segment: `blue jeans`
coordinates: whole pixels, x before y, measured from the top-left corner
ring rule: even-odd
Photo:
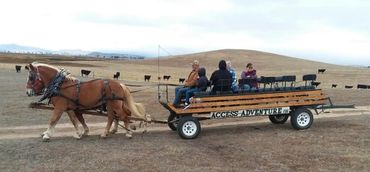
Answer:
[[[194,88],[187,90],[185,94],[185,100],[186,98],[185,102],[189,103],[189,101],[190,97],[194,95],[194,92],[199,92],[199,89],[197,88]]]
[[[259,90],[255,87],[252,87],[248,84],[244,84],[241,89],[243,91],[250,91],[255,92]]]
[[[242,88],[242,90],[247,91],[251,90],[251,88],[249,84],[244,84]]]
[[[237,85],[233,85],[232,84],[231,89],[235,94],[239,89],[239,86]]]
[[[173,104],[178,104],[180,102],[181,98],[181,96],[185,94],[187,90],[188,91],[190,88],[188,87],[176,87],[175,90],[175,98],[173,102]]]

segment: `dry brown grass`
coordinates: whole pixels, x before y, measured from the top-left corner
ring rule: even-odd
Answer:
[[[301,80],[302,75],[306,74],[317,73],[318,68],[324,68],[328,70],[323,74],[318,74],[318,81],[322,82],[320,88],[329,89],[332,84],[338,84],[338,88],[344,88],[344,85],[370,84],[370,68],[364,68],[335,65],[317,62],[274,54],[256,51],[244,50],[220,50],[214,51],[169,57],[160,58],[159,63],[159,76],[167,75],[171,75],[170,83],[177,83],[179,78],[186,78],[191,68],[190,63],[195,59],[199,60],[202,66],[207,69],[207,75],[210,76],[213,71],[217,69],[219,60],[223,59],[230,60],[238,75],[244,70],[247,63],[251,62],[257,70],[257,75],[263,76],[297,75],[297,80]],[[1,64],[0,68],[14,68],[13,64],[22,64],[29,63],[33,61],[38,61],[54,65],[68,69],[75,75],[79,75],[80,69],[83,68],[89,69],[94,71],[95,77],[111,78],[116,71],[121,72],[121,79],[129,81],[143,81],[143,77],[146,73],[152,75],[151,82],[157,82],[158,68],[157,59],[135,60],[105,60],[97,59],[89,60],[85,58],[49,57],[41,57],[34,55],[18,55],[14,56],[13,55],[0,55],[0,62],[5,62],[8,64]]]
[[[151,84],[155,81],[157,73],[157,59],[150,59],[141,61],[115,60],[105,60],[93,61],[85,59],[72,59],[61,57],[54,61],[49,59],[56,57],[44,57],[24,55],[8,56],[0,55],[0,77],[1,85],[0,90],[2,97],[0,101],[0,168],[4,171],[186,171],[335,171],[339,169],[345,171],[369,171],[370,167],[369,131],[370,126],[369,112],[363,112],[362,115],[325,118],[316,118],[312,127],[308,130],[298,131],[292,129],[289,123],[281,125],[272,125],[264,118],[237,119],[252,121],[248,124],[203,128],[202,133],[196,140],[181,140],[176,133],[168,130],[150,132],[146,134],[135,134],[134,138],[129,140],[121,133],[105,140],[99,139],[98,135],[93,135],[81,140],[75,140],[70,137],[56,137],[49,143],[42,143],[40,138],[34,138],[45,129],[41,125],[46,125],[51,112],[43,110],[30,110],[27,106],[31,101],[35,101],[38,97],[25,97],[24,87],[27,76],[25,72],[15,73],[14,64],[25,64],[34,61],[38,61],[56,65],[70,70],[72,74],[78,76],[81,68],[93,70],[96,77],[106,77],[111,78],[116,71],[120,71],[122,82],[143,84],[143,74],[149,74],[153,76]],[[189,63],[194,59],[200,60],[202,66],[207,68],[209,77],[221,58],[233,61],[234,66],[239,73],[247,62],[254,63],[259,75],[273,76],[291,74],[300,75],[310,73],[317,73],[317,68],[327,68],[327,73],[318,75],[326,93],[337,103],[346,104],[369,105],[370,90],[344,89],[344,85],[354,85],[358,83],[370,84],[370,69],[349,67],[333,65],[253,51],[237,50],[222,50],[160,59],[160,76],[168,74],[172,76],[169,82],[177,83],[177,78],[186,76],[190,69]],[[156,87],[148,87],[152,89],[139,92],[134,94],[135,100],[144,104],[149,113],[155,118],[166,119],[168,112],[156,102]],[[98,122],[106,122],[106,118],[86,116],[88,125]],[[1,139],[1,136],[16,135],[32,136],[30,137],[7,139]],[[72,127],[60,129],[57,124],[57,131],[73,133]],[[101,133],[103,128],[91,127],[93,133]],[[67,117],[63,116],[59,124],[70,123]],[[331,83],[337,83],[339,88],[335,89],[330,88]],[[201,126],[214,123],[216,121],[204,121]],[[18,127],[35,127],[38,129],[15,129]],[[222,124],[229,120],[217,120]],[[173,95],[172,87],[170,99]],[[324,117],[332,114],[323,114]]]

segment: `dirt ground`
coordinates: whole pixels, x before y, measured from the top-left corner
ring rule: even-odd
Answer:
[[[126,138],[123,131],[106,139],[99,139],[106,121],[105,117],[86,116],[87,122],[91,130],[90,136],[77,140],[72,138],[73,128],[67,117],[63,115],[56,128],[56,134],[50,142],[42,142],[40,135],[46,128],[50,111],[29,109],[28,104],[39,99],[35,97],[26,97],[24,88],[27,76],[26,72],[16,73],[10,66],[14,64],[0,64],[0,91],[1,95],[0,104],[0,171],[338,171],[370,171],[370,90],[344,89],[332,89],[324,87],[324,91],[338,104],[354,104],[359,107],[355,109],[334,110],[315,116],[315,121],[310,129],[299,131],[292,129],[289,121],[282,125],[273,125],[264,117],[227,120],[207,121],[202,122],[202,132],[196,140],[184,140],[179,137],[176,132],[170,131],[166,125],[152,125],[147,133],[135,132],[132,139]],[[144,103],[151,115],[157,119],[166,119],[168,112],[157,103],[156,88],[151,88],[134,94],[135,100]],[[107,71],[104,67],[108,62],[102,62],[95,66]],[[77,65],[70,67],[73,71],[77,71]]]

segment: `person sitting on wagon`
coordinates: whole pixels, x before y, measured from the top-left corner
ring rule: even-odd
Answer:
[[[238,91],[238,86],[236,74],[235,70],[233,69],[231,65],[231,61],[226,61],[227,66],[227,70],[229,71],[232,78],[232,80],[231,89],[234,93]]]
[[[173,105],[177,106],[180,103],[181,97],[182,96],[189,90],[196,87],[198,76],[199,61],[198,60],[194,60],[191,64],[192,64],[192,70],[188,76],[188,77],[185,81],[185,82],[184,86],[176,87],[175,90],[175,98],[173,102]]]
[[[190,103],[189,101],[191,96],[193,96],[195,92],[197,92],[206,91],[208,86],[208,79],[206,75],[206,69],[204,68],[199,68],[198,71],[198,75],[199,77],[197,81],[196,87],[191,89],[187,90],[185,94],[185,106],[186,106]]]
[[[218,92],[230,91],[231,89],[232,77],[230,73],[227,69],[226,61],[225,60],[221,60],[219,63],[219,70],[214,71],[211,76],[210,81],[213,86],[212,90],[212,94],[216,94]]]
[[[258,88],[257,78],[257,74],[255,69],[253,69],[253,67],[252,63],[248,63],[246,66],[246,70],[242,71],[241,75],[241,79],[251,79],[251,80],[250,84],[246,84],[242,85],[242,89],[247,90],[257,90]]]

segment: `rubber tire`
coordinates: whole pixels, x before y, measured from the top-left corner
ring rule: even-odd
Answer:
[[[269,116],[269,120],[274,124],[283,124],[288,120],[289,116],[290,115],[283,114],[279,114],[281,115],[271,115]],[[278,117],[279,119],[275,118]],[[281,117],[283,119],[280,119]]]
[[[181,117],[178,124],[177,131],[180,137],[184,139],[193,139],[197,138],[197,137],[200,133],[201,131],[201,127],[199,122],[198,119],[194,118],[191,116],[183,116],[185,117]],[[196,129],[197,129],[194,134],[189,136],[190,135],[186,135],[183,131],[184,124],[188,122],[192,122],[196,125]]]
[[[168,124],[167,122],[169,128],[173,131],[177,131],[178,122],[174,123],[170,123],[170,121],[172,121],[177,118],[180,118],[173,112],[171,112],[167,120]]]
[[[291,113],[291,124],[294,129],[301,130],[310,128],[312,124],[314,119],[313,116],[312,112],[308,109],[304,107],[302,107],[297,109]],[[302,114],[304,113],[308,114],[308,116],[310,120],[308,124],[304,126],[300,125],[299,126],[298,119],[299,121],[298,117],[301,113]]]

